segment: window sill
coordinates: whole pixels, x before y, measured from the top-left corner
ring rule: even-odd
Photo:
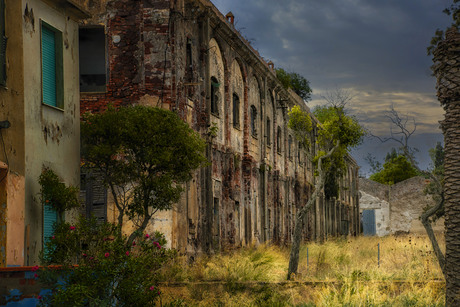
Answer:
[[[51,109],[58,110],[56,111],[64,112],[64,109],[60,107],[56,107],[42,102],[42,105],[47,107]]]
[[[211,115],[219,119],[220,119],[220,118],[219,114],[212,112],[211,111]]]
[[[232,125],[232,127],[236,130],[241,131],[241,128],[238,126],[236,126]]]

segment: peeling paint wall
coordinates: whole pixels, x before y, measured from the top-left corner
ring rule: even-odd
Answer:
[[[5,200],[7,219],[6,266],[31,265],[38,263],[38,255],[42,247],[43,208],[39,201],[39,190],[38,179],[43,167],[50,167],[68,184],[79,186],[79,85],[77,76],[78,72],[78,26],[76,19],[82,16],[87,16],[73,6],[63,5],[60,1],[21,0],[5,2],[6,34],[8,41],[6,53],[7,67],[7,86],[0,88],[0,120],[8,120],[12,126],[1,131],[6,148],[0,150],[0,159],[8,169],[7,175],[0,184],[6,184],[1,192]],[[60,109],[42,104],[41,41],[41,25],[43,21],[62,34],[62,57],[62,83],[63,100]]]
[[[106,11],[83,22],[81,26],[104,25],[107,38],[107,68],[110,73],[105,93],[82,93],[80,112],[101,112],[110,104],[120,105],[140,103],[159,106],[175,111],[208,141],[207,155],[211,163],[209,167],[197,171],[192,181],[187,184],[182,198],[172,211],[157,217],[148,230],[160,229],[167,234],[172,247],[191,255],[200,252],[271,241],[286,245],[291,239],[295,214],[307,201],[311,194],[314,182],[313,167],[287,127],[287,109],[296,104],[309,111],[303,101],[291,91],[286,91],[277,79],[274,71],[208,0],[169,1],[165,0],[128,2],[120,0],[107,1]],[[340,184],[347,192],[342,193],[339,200],[321,200],[305,220],[305,239],[315,239],[321,236],[359,233],[359,218],[357,192],[357,164],[350,158],[348,174]],[[234,115],[234,96],[240,101]],[[347,222],[346,231],[342,226],[342,220]],[[215,102],[216,110],[210,107]]]

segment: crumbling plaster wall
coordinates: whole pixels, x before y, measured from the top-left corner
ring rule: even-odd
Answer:
[[[424,190],[429,181],[422,177],[414,177],[390,186],[385,185],[366,179],[360,177],[360,210],[367,209],[376,209],[376,218],[377,234],[382,235],[400,233],[423,233],[426,231],[420,221],[420,217],[425,207],[432,206],[434,202],[431,196],[424,193]],[[434,231],[443,232],[443,219],[436,222],[433,226]]]
[[[85,22],[85,25],[102,24],[106,27],[108,45],[107,51],[109,78],[106,93],[82,93],[81,112],[91,111],[96,112],[104,110],[109,102],[116,105],[134,104],[150,100],[152,104],[168,108],[176,112],[208,141],[207,155],[212,165],[198,171],[187,187],[181,201],[171,215],[171,246],[188,253],[258,243],[270,240],[280,243],[286,243],[290,241],[295,211],[304,204],[310,195],[313,182],[312,168],[305,162],[299,162],[295,144],[292,145],[292,158],[287,157],[288,130],[287,125],[287,106],[298,103],[308,110],[300,98],[282,88],[276,78],[275,73],[249,44],[208,0],[169,1],[164,0],[148,1],[136,1],[128,6],[127,1],[113,0],[107,2],[107,11]],[[218,112],[211,114],[211,76],[218,80]],[[313,238],[314,223],[319,219],[313,209],[306,221],[306,237]],[[233,121],[233,94],[238,96],[240,104],[238,126]],[[251,134],[251,105],[256,109],[256,134]],[[120,37],[120,43],[114,43],[114,35]],[[265,125],[270,118],[270,131]],[[271,143],[266,142],[269,133]],[[278,125],[281,131],[278,138]]]

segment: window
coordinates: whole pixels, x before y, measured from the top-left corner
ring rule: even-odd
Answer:
[[[54,231],[54,225],[58,220],[58,216],[57,211],[53,208],[51,204],[47,203],[45,203],[43,209],[43,245],[45,246],[46,242],[48,242],[53,235]]]
[[[186,49],[186,74],[189,81],[192,81],[193,77],[193,70],[192,51],[192,41],[189,37],[187,40]]]
[[[277,152],[280,153],[281,153],[282,143],[281,145],[282,141],[282,131],[281,127],[278,126],[277,131]]]
[[[106,92],[106,41],[104,27],[79,28],[79,50],[80,58],[79,56],[80,70],[80,92]]]
[[[240,112],[240,103],[238,95],[235,92],[233,95],[232,101],[233,99],[233,125],[235,128],[239,128],[240,124],[239,114]]]
[[[44,22],[41,22],[41,49],[42,71],[42,103],[55,107],[63,108],[63,62],[62,39],[62,33]]]
[[[215,77],[211,77],[211,113],[213,113],[215,115],[219,115],[218,105],[219,101],[219,88],[220,84],[216,78]]]
[[[0,85],[6,86],[6,44],[7,42],[5,34],[5,16],[4,12],[5,8],[4,0],[0,0]]]
[[[292,159],[292,137],[290,134],[288,137],[288,157],[291,161]]]
[[[257,110],[255,106],[253,104],[250,109],[250,116],[251,132],[252,136],[256,137],[257,135]]]
[[[302,149],[301,151],[301,146],[300,142],[298,142],[298,146],[297,155],[299,165],[302,166],[302,154],[301,156]]]
[[[266,142],[267,146],[270,146],[271,144],[271,125],[270,118],[267,117],[266,128]]]

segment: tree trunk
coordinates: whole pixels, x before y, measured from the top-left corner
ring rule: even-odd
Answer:
[[[327,170],[322,170],[322,161],[327,158],[330,157],[339,146],[339,141],[327,154],[323,156],[318,159],[318,172],[319,174],[317,183],[315,185],[315,189],[309,200],[305,206],[300,209],[296,216],[295,224],[294,233],[292,240],[289,263],[287,279],[289,280],[297,273],[299,260],[299,256],[300,246],[302,239],[302,234],[303,222],[307,213],[309,208],[315,203],[317,198],[319,194],[324,188]]]
[[[445,268],[446,276],[446,306],[460,306],[460,188],[460,77],[458,71],[460,67],[460,35],[455,28],[451,28],[446,33],[446,39],[439,43],[434,53],[434,62],[433,71],[437,78],[437,96],[445,111],[445,118],[442,124],[445,142],[445,178],[444,189],[445,205],[446,253],[445,257],[446,263]]]

